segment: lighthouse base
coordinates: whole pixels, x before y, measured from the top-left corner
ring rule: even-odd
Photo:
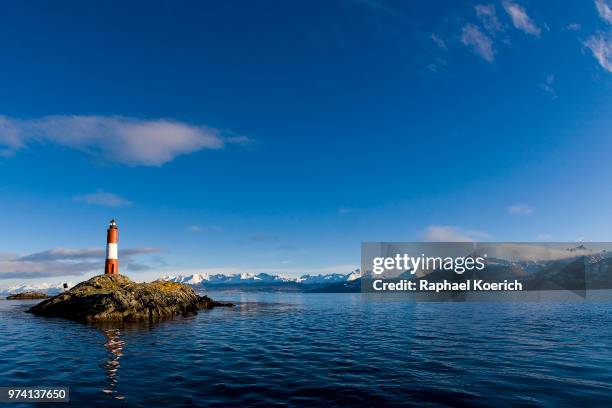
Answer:
[[[118,260],[114,259],[107,259],[105,265],[105,275],[118,275],[119,273],[119,267]]]

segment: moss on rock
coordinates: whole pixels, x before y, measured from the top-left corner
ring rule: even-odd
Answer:
[[[24,292],[15,294],[12,294],[6,297],[7,300],[11,300],[32,299],[45,299],[50,297],[46,294],[41,292],[33,291],[28,291]]]

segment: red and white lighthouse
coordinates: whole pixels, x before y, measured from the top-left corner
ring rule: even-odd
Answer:
[[[105,274],[116,275],[114,274],[119,274],[118,253],[118,229],[116,220],[112,219],[109,224],[107,232],[106,262],[105,263]]]

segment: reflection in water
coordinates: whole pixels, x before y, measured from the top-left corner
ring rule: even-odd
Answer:
[[[123,395],[118,395],[115,387],[118,382],[118,371],[120,367],[120,358],[123,354],[124,341],[120,337],[121,333],[119,329],[108,329],[103,331],[106,338],[105,346],[108,351],[108,359],[104,365],[109,381],[108,387],[103,390],[106,394],[116,394],[115,399],[124,399]]]

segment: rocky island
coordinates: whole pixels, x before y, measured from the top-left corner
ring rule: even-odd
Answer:
[[[41,292],[33,291],[27,291],[20,293],[12,294],[6,297],[7,300],[14,300],[35,299],[45,299],[50,297],[46,294]]]
[[[176,316],[195,313],[200,309],[209,309],[219,306],[235,306],[230,303],[216,302],[206,296],[198,296],[191,287],[179,283],[158,281],[147,283],[136,283],[123,275],[104,274],[94,277],[75,286],[70,290],[43,301],[26,311],[39,316],[54,317],[60,317],[73,320],[92,322],[117,321],[153,321]]]

